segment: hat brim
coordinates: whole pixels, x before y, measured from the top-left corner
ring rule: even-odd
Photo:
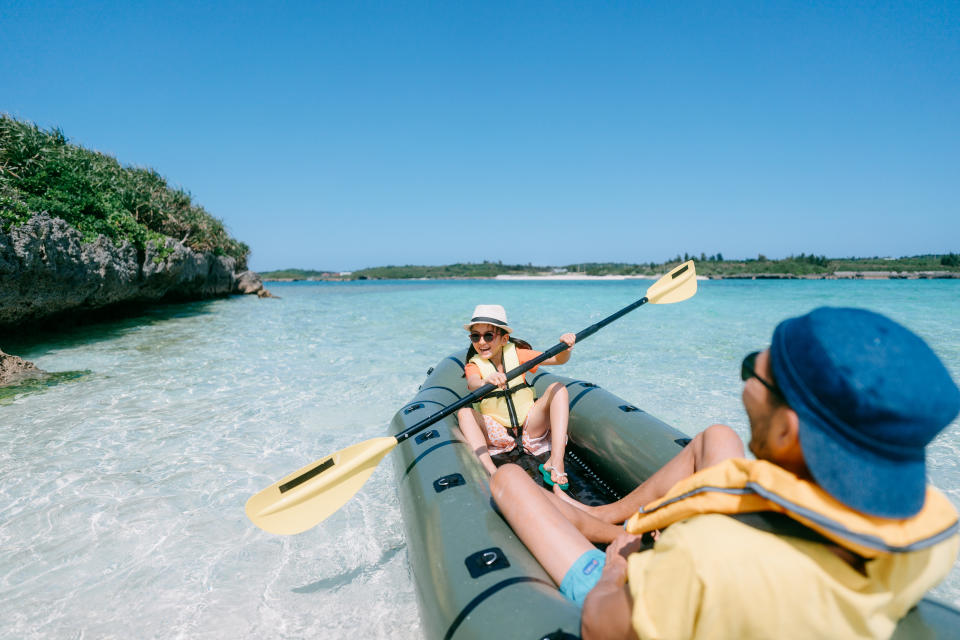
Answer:
[[[908,456],[901,450],[895,460],[881,455],[844,435],[851,427],[831,423],[842,420],[822,406],[807,388],[792,364],[781,355],[787,353],[787,332],[796,329],[799,318],[782,322],[775,331],[771,353],[771,364],[776,381],[790,407],[799,417],[799,438],[806,465],[817,484],[833,497],[847,506],[863,513],[879,517],[899,519],[914,515],[922,509],[926,493],[926,466],[923,450],[918,455]]]
[[[847,442],[835,434],[829,435],[819,423],[818,417],[806,411],[794,409],[800,420],[799,437],[806,464],[815,481],[828,493],[849,507],[861,512],[878,517],[897,519],[913,516],[923,508],[926,492],[926,465],[924,459],[893,461],[877,455],[854,443]]]
[[[512,328],[492,318],[485,318],[483,319],[475,320],[462,326],[469,332],[473,326],[477,324],[489,324],[504,330],[507,334],[512,332]]]

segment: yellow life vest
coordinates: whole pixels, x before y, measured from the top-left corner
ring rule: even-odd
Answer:
[[[770,511],[784,514],[835,543],[867,559],[890,553],[904,553],[933,546],[958,534],[958,514],[947,498],[933,487],[928,486],[924,506],[917,515],[904,519],[889,519],[874,517],[852,510],[830,496],[820,487],[770,462],[744,459],[731,459],[701,471],[678,483],[662,498],[647,505],[627,521],[626,530],[635,535],[661,528],[699,514],[714,513],[731,515],[755,512]]]
[[[533,405],[535,399],[533,390],[527,386],[523,375],[508,382],[508,386],[519,425],[523,425],[529,411]],[[505,427],[512,427],[506,400],[505,393],[494,392],[482,399],[479,403],[474,405],[482,414],[490,416]],[[509,342],[502,347],[502,361],[505,373],[521,365],[520,364],[516,348],[513,343]],[[469,360],[479,368],[481,375],[484,379],[498,370],[489,360],[480,357],[477,353]]]

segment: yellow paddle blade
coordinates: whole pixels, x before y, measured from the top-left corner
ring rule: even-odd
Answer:
[[[646,295],[648,302],[655,304],[668,304],[683,301],[693,296],[697,291],[697,282],[694,262],[690,260],[673,269],[648,288]]]
[[[300,533],[323,521],[350,499],[364,484],[380,462],[398,443],[395,437],[388,436],[371,439],[349,447],[304,467],[251,497],[246,504],[246,514],[255,525],[271,533],[288,535]]]

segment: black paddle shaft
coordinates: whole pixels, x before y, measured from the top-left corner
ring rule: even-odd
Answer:
[[[398,444],[463,407],[476,402],[497,388],[494,384],[485,384],[460,400],[444,408],[403,431],[395,436]],[[568,349],[568,345],[563,342],[559,342],[548,350],[506,373],[508,382],[535,367],[544,361]],[[644,297],[576,334],[577,343],[592,335],[602,328],[648,302],[648,298]]]

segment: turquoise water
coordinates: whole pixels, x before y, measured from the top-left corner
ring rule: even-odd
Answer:
[[[74,372],[52,386],[36,385],[0,401],[0,636],[21,638],[180,637],[188,638],[419,637],[419,618],[389,457],[355,498],[322,525],[295,537],[275,537],[252,527],[243,514],[248,496],[305,464],[348,445],[383,434],[395,410],[412,397],[429,367],[466,344],[461,326],[476,303],[503,303],[517,334],[541,348],[553,345],[562,332],[580,330],[644,295],[648,280],[603,282],[379,282],[271,285],[280,300],[260,300],[250,296],[160,308],[141,318],[91,326],[56,336],[0,343],[4,350],[23,356],[47,371]],[[745,437],[748,428],[740,403],[739,363],[744,353],[765,346],[777,321],[823,304],[863,306],[886,313],[924,335],[960,381],[960,281],[722,281],[702,283],[697,297],[678,305],[642,307],[575,347],[573,359],[557,372],[597,383],[692,435],[713,422],[727,422]],[[960,430],[955,422],[930,448],[930,478],[960,507]],[[956,568],[933,596],[960,605],[960,572]]]

